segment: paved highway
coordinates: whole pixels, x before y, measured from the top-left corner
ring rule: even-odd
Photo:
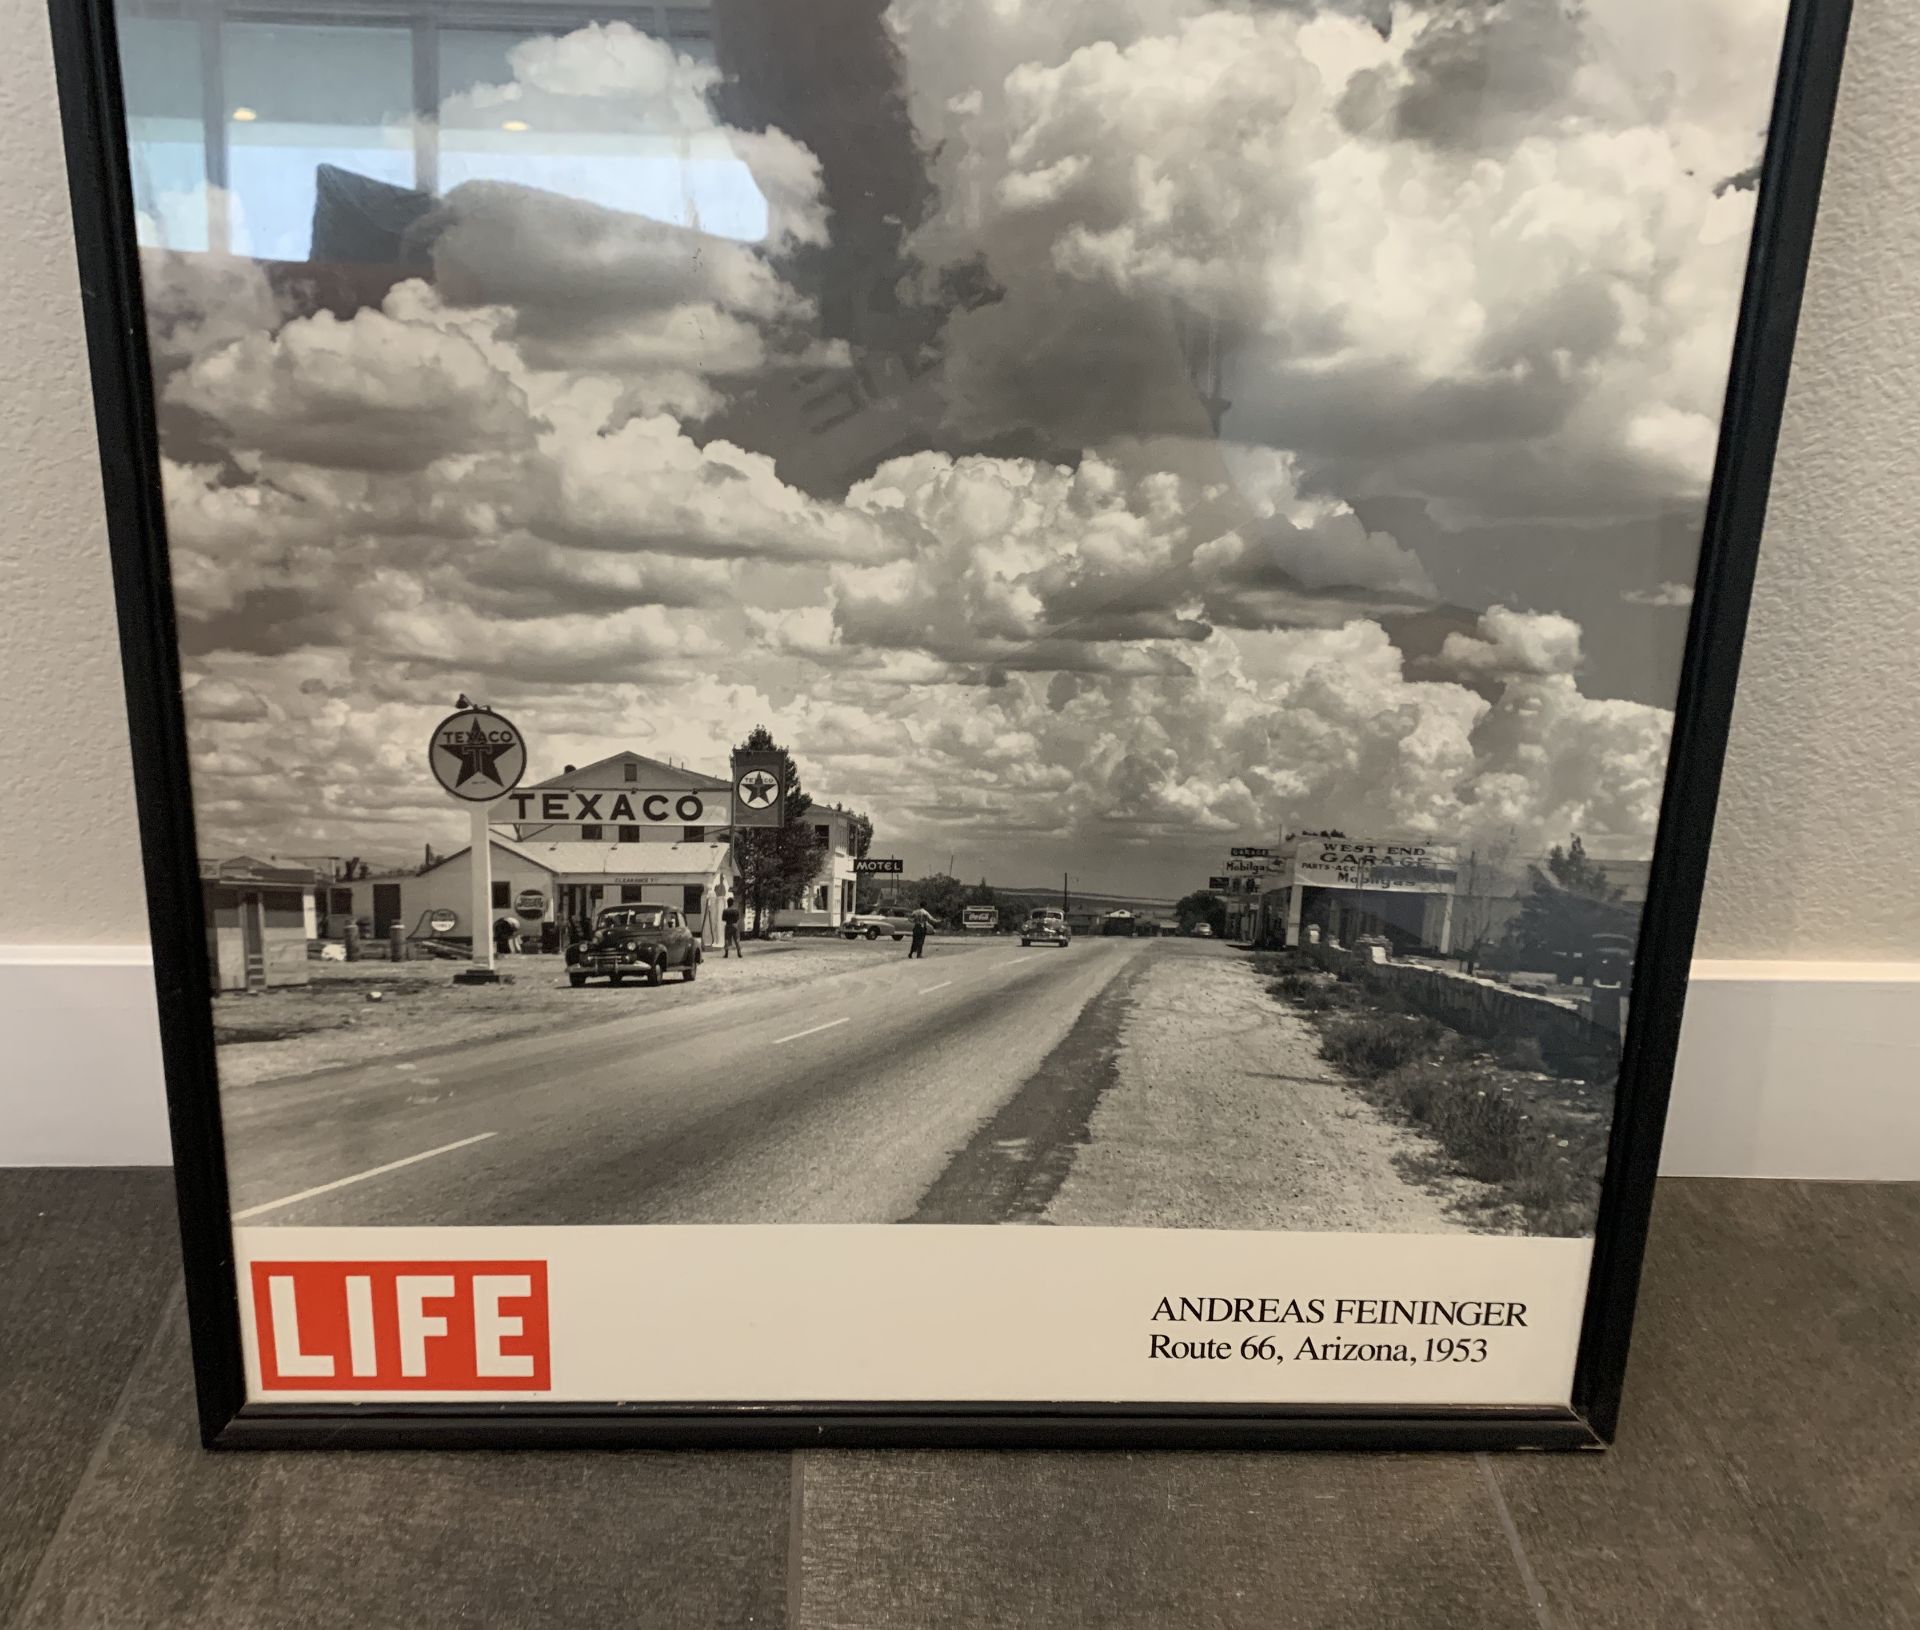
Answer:
[[[461,1047],[406,1067],[391,1062],[227,1093],[223,1102],[236,1218],[246,1223],[315,1225],[890,1222],[911,1216],[984,1125],[1008,1107],[1100,994],[1167,946],[1122,939],[1083,939],[1065,949],[935,938],[922,961],[880,951],[860,975],[678,1004],[679,982],[632,989],[632,1015],[577,1028]],[[949,1220],[1000,1221],[990,1184],[974,1202],[948,1178],[941,1214]]]

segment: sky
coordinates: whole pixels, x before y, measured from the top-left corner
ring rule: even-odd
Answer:
[[[349,854],[400,862],[463,842],[464,822],[427,776],[426,736],[460,692],[495,705],[530,736],[532,777],[627,748],[713,771],[756,723],[792,749],[809,792],[869,813],[880,852],[1017,885],[1073,873],[1081,887],[1175,895],[1220,870],[1228,848],[1303,827],[1540,851],[1577,833],[1602,856],[1649,853],[1784,7],[1750,0],[1457,0],[1444,4],[949,0],[822,4],[817,30],[844,71],[824,86],[774,8],[734,3],[708,62],[611,23],[528,40],[441,109],[447,128],[523,127],[511,166],[470,159],[416,227],[413,260],[331,310],[249,259],[149,249],[145,266],[202,851]]]

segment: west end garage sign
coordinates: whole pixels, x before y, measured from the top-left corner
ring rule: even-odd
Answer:
[[[731,824],[730,792],[681,789],[655,790],[633,787],[600,789],[580,787],[544,789],[534,788],[513,793],[489,806],[489,820],[493,825],[594,824],[723,826]]]
[[[1377,842],[1302,832],[1293,859],[1293,878],[1297,885],[1383,892],[1449,894],[1455,891],[1458,872],[1458,849],[1454,845]]]

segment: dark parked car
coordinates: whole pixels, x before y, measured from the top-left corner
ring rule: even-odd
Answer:
[[[605,977],[616,986],[629,976],[646,979],[649,984],[660,984],[669,968],[678,968],[684,981],[695,979],[702,955],[701,943],[678,909],[660,905],[624,904],[603,906],[595,918],[589,936],[570,945],[565,955],[570,983],[578,989],[591,977]]]

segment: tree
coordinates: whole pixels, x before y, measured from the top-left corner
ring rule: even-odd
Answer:
[[[1210,890],[1200,890],[1189,894],[1178,901],[1174,909],[1181,934],[1190,934],[1197,923],[1206,922],[1216,937],[1225,937],[1227,918],[1225,902]]]
[[[765,937],[770,930],[772,911],[793,905],[818,874],[821,862],[820,847],[809,816],[813,803],[802,787],[797,768],[789,754],[785,759],[785,825],[780,828],[733,828],[732,855],[740,874],[743,903],[752,909],[756,937]],[[787,752],[764,726],[755,726],[739,750]]]
[[[944,873],[935,873],[908,885],[905,891],[907,898],[925,909],[943,926],[956,928],[960,925],[962,909],[970,891],[956,878]]]
[[[863,812],[852,811],[836,803],[835,808],[849,817],[851,854],[856,859],[866,858],[872,845],[874,834],[873,821]]]
[[[1603,867],[1587,855],[1582,839],[1575,833],[1566,849],[1556,845],[1549,853],[1545,866],[1529,865],[1529,891],[1521,898],[1517,914],[1507,928],[1502,945],[1520,954],[1551,959],[1584,956],[1593,950],[1596,935],[1631,934],[1636,913],[1623,903],[1623,891],[1610,882]]]

